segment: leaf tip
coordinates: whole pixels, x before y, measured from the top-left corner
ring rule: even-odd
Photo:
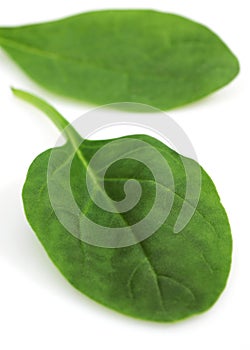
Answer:
[[[13,94],[17,96],[18,96],[21,90],[14,88],[16,87],[11,86],[10,88]]]

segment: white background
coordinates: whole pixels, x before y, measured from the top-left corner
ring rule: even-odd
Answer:
[[[0,221],[0,348],[4,350],[25,349],[100,349],[149,349],[153,348],[177,350],[182,349],[250,349],[249,328],[250,296],[249,269],[250,265],[249,200],[249,118],[250,80],[249,19],[248,2],[244,0],[233,1],[220,0],[139,1],[125,0],[114,1],[50,0],[37,1],[31,0],[9,0],[0,2],[0,26],[25,24],[54,19],[93,9],[116,8],[152,8],[183,15],[207,25],[223,39],[240,59],[241,72],[237,79],[224,89],[199,102],[167,113],[186,131],[196,150],[200,162],[214,180],[230,220],[234,242],[233,264],[227,288],[215,306],[207,313],[173,325],[137,321],[104,308],[74,290],[64,279],[52,264],[27,223],[23,213],[21,198],[21,189],[30,163],[41,152],[54,145],[59,133],[42,114],[12,96],[9,86],[26,89],[38,94],[54,104],[70,122],[91,108],[81,103],[76,103],[48,93],[29,80],[0,49],[0,94],[1,142]],[[114,136],[110,130],[105,136]]]

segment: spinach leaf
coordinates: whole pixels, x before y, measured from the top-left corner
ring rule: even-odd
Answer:
[[[146,10],[109,10],[85,13],[53,22],[10,28],[0,28],[0,45],[31,78],[46,88],[56,93],[96,104],[103,104],[117,102],[133,102],[144,103],[162,109],[169,109],[195,101],[213,92],[227,84],[237,75],[239,68],[237,59],[223,42],[212,32],[204,26],[185,18],[176,15]]]
[[[180,155],[156,139],[145,135],[134,135],[112,140],[103,140],[99,141],[83,140],[73,127],[53,108],[44,101],[26,92],[14,90],[15,95],[31,103],[46,113],[59,129],[63,131],[67,141],[62,146],[47,150],[36,158],[30,166],[23,189],[23,202],[28,221],[51,259],[68,281],[80,291],[101,304],[123,313],[137,318],[161,322],[173,322],[204,311],[213,305],[225,287],[230,268],[232,247],[230,227],[213,182],[197,162],[187,158],[192,169],[199,168],[202,174],[200,198],[193,216],[188,223],[178,234],[174,233],[174,226],[185,199],[186,183],[185,171]],[[98,226],[107,229],[111,236],[115,227],[129,229],[135,241],[126,246],[119,243],[124,237],[118,237],[116,247],[107,248],[101,242],[94,244],[89,243],[96,233],[88,229],[88,222],[83,224],[80,214],[84,215]],[[156,159],[149,150],[137,145],[126,152],[123,146],[130,139],[147,144],[161,156],[170,167],[175,186],[173,191],[169,173],[162,173],[161,164],[155,163],[160,169],[161,178],[156,180],[151,169],[133,157],[137,153],[144,156],[145,163],[149,159]],[[156,212],[156,224],[163,213],[165,220],[152,235],[145,239],[136,239],[142,232],[134,231],[135,224],[150,214],[150,210],[155,200],[157,190],[161,200]],[[109,160],[104,178],[104,189],[99,186],[97,169],[90,167],[93,159],[100,150],[110,146],[107,156]],[[133,208],[119,208],[125,196],[129,178],[141,185],[141,196]],[[90,176],[90,189],[92,182],[97,199],[108,194],[107,204],[112,203],[111,210],[104,210],[91,198],[87,182],[88,172]],[[76,213],[71,202],[71,195],[77,204],[81,214]],[[113,163],[113,151],[118,151],[121,157]],[[171,197],[171,209],[168,216],[166,201]],[[143,227],[147,230],[150,223]]]

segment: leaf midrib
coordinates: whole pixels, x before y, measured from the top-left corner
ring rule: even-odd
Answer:
[[[162,294],[161,287],[159,281],[160,276],[155,269],[153,264],[148,255],[142,242],[138,242],[143,255],[149,266],[154,279],[158,295],[163,311],[165,310],[163,301],[164,299]],[[178,193],[174,192],[171,188],[169,188],[162,184],[148,179],[137,179],[138,181],[144,183],[149,183],[156,184],[163,187],[165,190],[170,191],[177,196],[184,202],[185,202],[193,208],[212,229],[218,236],[218,234],[214,227],[203,215],[198,209],[193,207],[192,204],[187,201],[186,198],[181,197]],[[82,153],[78,147],[77,153],[78,157],[80,155],[79,159],[87,172],[88,165],[87,161],[84,157]],[[128,181],[130,178],[105,178],[105,181],[114,181],[121,180]],[[129,229],[130,229],[133,235],[133,230],[131,226],[124,216],[120,215],[121,218]],[[89,200],[84,207],[84,214],[87,214],[89,206]],[[136,150],[132,150],[127,152],[123,156],[123,158],[134,152]],[[91,174],[95,179],[100,178],[94,174],[96,173],[92,170]],[[98,189],[103,193],[103,189],[99,185],[99,181],[97,181]],[[80,238],[80,246],[83,247],[83,243]],[[82,157],[85,160],[82,163]],[[179,280],[178,283],[183,284]],[[67,159],[64,164],[67,164]],[[191,289],[190,292],[194,295]],[[186,285],[184,287],[189,289]],[[85,210],[87,206],[87,211]]]
[[[163,298],[160,286],[158,279],[158,275],[153,265],[146,252],[142,242],[137,242],[139,245],[141,249],[142,253],[144,257],[147,261],[154,279],[159,298],[163,312],[165,309],[163,302]],[[78,153],[77,151],[78,158],[85,169],[86,172],[88,167],[89,168],[87,164],[88,164],[82,153],[78,147]],[[130,230],[133,235],[134,233],[130,225],[123,215],[120,214],[120,216],[126,225]],[[85,205],[83,209],[83,214],[87,214],[88,210],[84,209],[87,207],[87,209],[90,207],[89,202],[89,200]],[[95,178],[95,181],[97,185],[99,190],[103,192],[102,188],[100,186],[98,180],[97,183]],[[135,152],[134,151],[134,150],[131,151],[127,152],[122,156]],[[83,243],[81,239],[79,239],[80,241],[80,245],[83,246]],[[91,177],[95,174],[93,170],[91,172]],[[66,160],[63,166],[66,165],[68,160]],[[82,162],[82,159],[84,159],[84,162]],[[83,255],[84,255],[83,249],[82,251]],[[60,165],[60,169],[62,168]]]
[[[156,288],[160,302],[161,307],[163,311],[165,311],[164,300],[162,293],[160,284],[158,279],[161,277],[156,270],[145,249],[143,242],[137,242],[141,250],[144,257],[147,262],[154,279]],[[184,199],[179,195],[173,191],[169,188],[157,182],[151,180],[135,179],[141,182],[156,184],[162,186],[165,190],[170,191],[181,198],[183,202],[187,202],[190,206],[191,204],[185,199]],[[85,205],[82,212],[86,215],[87,214],[92,202],[91,203],[90,198]],[[121,218],[129,229],[130,229],[133,235],[133,230],[130,224],[123,215],[120,215]],[[106,178],[105,181],[125,180],[126,182],[130,178]],[[135,150],[131,150],[123,154],[123,158],[135,152]],[[190,288],[186,286],[181,282],[175,281],[182,285],[191,292],[195,299],[194,294]],[[84,256],[83,246],[83,242],[80,238],[80,245]],[[97,181],[98,189],[103,192],[103,188],[99,186],[99,181]],[[206,222],[211,225],[214,230],[215,230],[213,226],[207,221],[201,213],[199,213]],[[82,164],[87,172],[86,160]],[[79,153],[83,156],[82,152],[79,149]],[[91,175],[96,173],[92,170]],[[169,276],[163,276],[167,278],[172,278]],[[63,163],[66,164],[67,160]],[[81,157],[79,160],[81,161]],[[98,176],[95,177],[99,178]]]
[[[92,64],[87,60],[80,58],[69,56],[63,54],[59,54],[55,52],[41,49],[30,44],[22,43],[16,41],[16,40],[5,37],[0,35],[0,46],[5,46],[26,52],[30,52],[31,54],[49,59],[68,62],[81,64],[86,66],[86,67],[103,70],[103,71],[110,72],[114,71],[121,74],[125,74],[128,79],[132,73],[123,69],[113,69],[95,64]],[[144,78],[145,73],[139,74],[137,71],[137,75]],[[166,75],[173,74],[170,72],[165,70],[166,73],[169,73]],[[195,43],[199,42],[200,41],[195,41]],[[154,77],[155,74],[151,76]],[[183,43],[186,44],[186,41]],[[150,77],[150,74],[147,76]],[[182,43],[179,44],[182,45]],[[161,77],[161,75],[158,76]]]
[[[15,40],[0,36],[0,46],[13,48],[22,51],[31,53],[31,54],[49,59],[68,62],[72,64],[77,63],[85,66],[86,67],[94,69],[98,69],[107,72],[115,72],[121,74],[123,74],[129,79],[131,73],[122,69],[113,69],[95,64],[90,64],[90,62],[81,58],[78,58],[55,53],[55,52],[43,50],[33,46],[15,41]],[[144,74],[139,74],[137,73],[138,76],[144,76]]]

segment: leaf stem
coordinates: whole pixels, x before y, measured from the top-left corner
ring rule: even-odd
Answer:
[[[13,88],[11,88],[12,91],[14,95],[31,104],[36,107],[41,111],[45,113],[54,124],[59,130],[64,132],[64,135],[73,145],[78,143],[80,139],[82,141],[83,140],[79,133],[75,130],[67,120],[53,107],[45,101],[42,99],[36,96],[25,91]]]

